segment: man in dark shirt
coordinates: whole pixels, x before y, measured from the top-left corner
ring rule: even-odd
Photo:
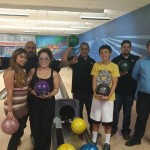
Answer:
[[[69,66],[71,67],[73,72],[72,73],[72,88],[73,98],[78,100],[80,101],[79,105],[80,117],[84,118],[83,117],[82,112],[83,114],[83,109],[84,103],[86,108],[88,119],[89,124],[91,125],[92,123],[90,119],[90,113],[92,101],[93,94],[92,87],[92,77],[91,72],[93,65],[95,62],[95,60],[93,59],[88,55],[89,51],[89,45],[86,43],[82,43],[80,46],[80,53],[79,57],[76,58],[77,63]],[[68,58],[70,52],[71,54],[72,49],[71,48],[67,50],[63,53],[62,61],[66,61]],[[91,126],[90,127],[91,129]]]
[[[131,42],[128,40],[124,40],[121,44],[121,49],[122,53],[111,61],[119,65],[119,62],[120,64],[122,60],[126,60],[129,64],[128,70],[121,72],[121,69],[123,68],[119,68],[120,72],[120,77],[118,78],[118,82],[117,87],[115,92],[116,94],[116,99],[114,105],[114,111],[112,127],[112,135],[115,134],[118,128],[117,126],[118,126],[119,115],[122,105],[123,107],[123,122],[122,129],[121,131],[124,139],[127,140],[130,138],[129,133],[130,135],[130,131],[131,131],[129,127],[130,125],[131,111],[134,99],[134,97],[136,89],[136,82],[131,76],[132,70],[135,63],[139,58],[139,56],[136,56],[130,53],[131,49]]]

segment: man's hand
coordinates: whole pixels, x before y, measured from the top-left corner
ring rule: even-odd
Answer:
[[[120,77],[124,76],[124,75],[128,74],[128,71],[124,71],[126,72],[120,72]]]
[[[110,99],[110,97],[109,96],[99,95],[95,93],[94,96],[95,96],[97,100],[102,101],[106,101]]]

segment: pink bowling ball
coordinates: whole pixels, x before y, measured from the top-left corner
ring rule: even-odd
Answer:
[[[9,135],[13,134],[17,131],[19,127],[19,123],[17,119],[13,120],[15,119],[11,119],[5,118],[7,119],[4,119],[1,125],[1,128],[4,133]]]

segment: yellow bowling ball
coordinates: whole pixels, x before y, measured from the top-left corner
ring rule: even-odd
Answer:
[[[72,121],[71,126],[71,128],[74,133],[78,134],[82,134],[86,129],[86,122],[81,118],[76,118]]]
[[[76,150],[73,145],[69,144],[63,144],[59,146],[57,150]]]

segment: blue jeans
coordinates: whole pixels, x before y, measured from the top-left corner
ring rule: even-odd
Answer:
[[[112,131],[113,132],[115,133],[118,129],[118,128],[119,114],[122,107],[123,105],[123,120],[122,131],[121,129],[122,134],[129,134],[131,131],[130,127],[129,129],[131,116],[131,111],[134,99],[134,95],[124,95],[116,94],[116,99],[114,103],[114,111],[113,116]]]

